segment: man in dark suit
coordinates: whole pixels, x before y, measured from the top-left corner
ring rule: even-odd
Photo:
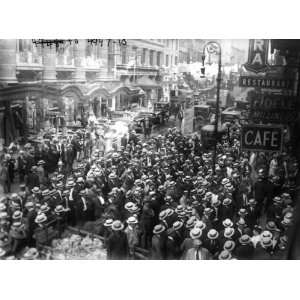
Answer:
[[[255,199],[249,199],[247,209],[246,207],[247,213],[246,218],[245,220],[248,225],[250,229],[253,229],[255,225],[257,225],[259,213],[258,208],[256,205],[256,203]]]
[[[239,242],[237,246],[236,245],[235,253],[239,260],[240,259],[244,259],[249,260],[253,258],[254,252],[254,247],[249,235],[244,235],[239,238]]]
[[[118,220],[117,220],[112,223],[111,229],[112,227],[112,232],[107,239],[106,243],[107,249],[107,255],[108,259],[113,260],[129,259],[128,258],[129,249],[128,246],[128,242],[127,237],[123,230],[124,229],[124,225]]]
[[[33,166],[31,169],[31,171],[27,176],[25,181],[27,188],[31,191],[34,187],[38,187],[40,186],[40,182],[39,177],[37,174],[37,166]]]
[[[24,153],[21,149],[20,154],[17,159],[17,161],[19,177],[20,182],[24,182],[24,178],[26,173],[26,161]]]

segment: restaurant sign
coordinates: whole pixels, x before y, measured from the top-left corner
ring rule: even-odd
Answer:
[[[275,126],[253,125],[243,125],[241,133],[241,147],[243,151],[261,151],[266,152],[264,151],[280,152],[282,151],[283,131],[281,126]]]
[[[292,79],[278,78],[271,77],[251,76],[240,76],[239,81],[239,86],[242,87],[266,88],[271,89],[293,89],[294,82]]]
[[[268,68],[267,57],[268,59],[268,50],[269,40],[261,39],[252,39],[250,40],[249,40],[248,61],[244,65],[245,69],[254,73],[265,72]]]

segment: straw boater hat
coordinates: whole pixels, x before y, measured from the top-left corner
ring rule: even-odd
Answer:
[[[280,204],[284,201],[281,199],[282,198],[277,196],[273,198],[273,202],[278,203],[276,204]]]
[[[263,237],[262,239],[261,237],[260,243],[263,248],[265,248],[273,246],[272,238],[268,237]]]
[[[126,210],[131,210],[133,208],[135,204],[132,202],[127,202],[124,207]]]
[[[261,238],[272,238],[273,236],[273,235],[270,231],[266,230],[261,233]]]
[[[202,230],[199,228],[193,228],[190,232],[190,237],[193,239],[198,239],[200,238],[202,234]]]
[[[46,201],[40,208],[40,212],[43,213],[45,213],[49,211],[50,209],[50,208],[47,203]]]
[[[213,209],[208,207],[204,209],[204,214],[207,214],[205,215],[210,214],[213,212]]]
[[[168,208],[166,209],[167,215],[168,217],[174,214],[174,210],[170,208]]]
[[[122,222],[118,220],[115,220],[112,224],[112,230],[116,231],[120,231],[124,229],[124,226]]]
[[[223,248],[225,249],[223,250],[232,251],[233,251],[235,247],[235,242],[231,240],[227,240],[224,244]]]
[[[245,208],[241,208],[238,213],[241,217],[246,216],[248,214],[246,209]]]
[[[229,218],[225,219],[222,223],[224,227],[232,227],[233,226],[233,222],[229,219],[227,219]]]
[[[177,213],[184,211],[184,207],[182,205],[178,205],[175,210],[176,214]]]
[[[76,186],[75,185],[75,184],[74,180],[68,180],[66,184],[66,187],[69,188]]]
[[[161,225],[163,224],[159,224],[155,226],[153,230],[153,233],[157,235],[158,234],[162,233],[163,232],[166,230],[165,226]]]
[[[64,207],[61,205],[57,205],[55,208],[54,212],[57,214],[59,214],[64,212]]]
[[[197,228],[202,229],[200,230],[204,230],[206,228],[206,224],[201,220],[196,220],[194,227]]]
[[[228,178],[223,178],[221,182],[222,185],[225,185],[231,182],[230,181]]]
[[[186,228],[193,228],[196,222],[196,218],[193,216],[189,218],[186,223]]]
[[[1,213],[0,211],[0,219],[6,219],[8,216],[7,212],[2,211]]]
[[[105,227],[111,227],[114,221],[113,219],[107,219],[104,224]]]
[[[39,213],[35,219],[35,221],[38,225],[39,224],[43,223],[47,221],[47,218],[45,214],[44,213],[40,213],[40,215]]]
[[[137,217],[132,216],[127,219],[127,224],[137,224],[138,222],[136,218]]]
[[[23,258],[29,260],[33,260],[38,258],[39,254],[38,250],[35,248],[30,248],[24,253]]]
[[[221,260],[231,260],[232,258],[232,256],[230,252],[226,250],[224,250],[219,254],[218,259]]]
[[[183,222],[179,221],[177,221],[173,223],[173,226],[172,226],[175,231],[176,231],[182,228],[183,226]]]
[[[40,191],[39,187],[34,187],[32,190],[33,193],[36,194],[40,192]]]
[[[232,202],[233,201],[229,198],[225,198],[222,203],[224,203],[222,204],[226,206],[231,204]]]
[[[193,212],[193,208],[191,206],[187,206],[185,210],[186,213],[188,214],[192,214]]]
[[[268,223],[267,221],[266,228],[268,231],[276,231],[280,232],[280,231],[276,225],[277,224],[273,221],[269,221]]]
[[[59,174],[58,176],[57,174],[57,180],[59,181],[63,179],[64,177],[64,175],[63,174]]]
[[[236,224],[239,226],[244,226],[242,227],[246,226],[245,220],[242,218],[240,218]]]
[[[5,211],[6,209],[6,205],[4,203],[0,203],[0,211]]]
[[[256,205],[256,203],[257,203],[255,199],[252,198],[248,200],[249,205]]]
[[[242,235],[239,239],[240,244],[242,245],[246,245],[250,243],[251,241],[250,236],[245,234],[246,235]]]
[[[131,213],[136,213],[140,211],[140,209],[136,204],[129,210],[130,212]]]
[[[215,229],[210,229],[208,232],[207,237],[212,240],[216,239],[218,238],[219,234]]]
[[[34,207],[34,203],[31,201],[29,201],[25,203],[25,208],[29,209]]]
[[[0,257],[4,257],[6,255],[6,251],[2,248],[0,248]]]
[[[50,193],[49,189],[46,189],[42,191],[42,196],[44,197],[49,195]]]
[[[14,200],[19,198],[17,193],[12,193],[10,197],[13,201]]]
[[[21,211],[15,211],[13,214],[12,219],[14,220],[21,219],[23,215]]]
[[[234,235],[235,231],[234,228],[230,227],[226,227],[228,228],[225,228],[224,233],[224,237],[226,238],[230,238]]]
[[[76,182],[79,183],[84,183],[84,181],[83,177],[78,177],[80,178],[77,178]]]

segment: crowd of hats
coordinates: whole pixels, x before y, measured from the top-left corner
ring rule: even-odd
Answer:
[[[174,232],[186,232],[182,236],[182,242],[185,238],[198,239],[204,243],[208,240],[216,240],[221,239],[221,231],[226,240],[216,258],[223,259],[230,259],[234,256],[233,251],[237,242],[241,245],[258,242],[263,247],[275,246],[275,242],[284,248],[287,242],[287,231],[293,223],[293,200],[288,191],[283,191],[273,198],[273,203],[281,208],[280,216],[276,220],[268,219],[264,225],[259,218],[249,234],[242,234],[237,238],[232,238],[249,225],[246,221],[249,207],[254,207],[258,204],[254,198],[250,198],[246,206],[235,209],[233,218],[218,219],[217,212],[224,207],[229,207],[236,204],[235,194],[243,177],[249,179],[249,154],[236,151],[239,149],[237,139],[230,145],[228,141],[223,141],[218,147],[216,174],[212,171],[213,155],[212,151],[202,151],[198,137],[184,137],[177,129],[169,129],[165,136],[158,136],[142,142],[135,136],[130,136],[127,145],[123,146],[109,157],[103,158],[97,148],[88,160],[80,162],[68,176],[54,172],[50,180],[51,184],[47,187],[35,187],[28,193],[34,195],[39,194],[42,201],[26,201],[24,207],[27,209],[33,207],[38,212],[34,222],[38,224],[44,224],[47,220],[47,211],[52,210],[56,215],[63,212],[68,208],[61,205],[50,207],[49,202],[59,189],[68,198],[71,188],[81,185],[80,195],[85,197],[87,188],[93,187],[104,198],[105,206],[103,225],[115,232],[124,230],[126,226],[141,223],[144,211],[149,208],[155,212],[153,218],[156,222],[151,230],[154,235],[170,235]],[[23,224],[23,212],[20,203],[24,194],[24,187],[21,187],[23,192],[2,198],[0,202],[0,223],[17,227]],[[122,213],[114,213],[107,210],[113,203]],[[267,170],[258,170],[258,177],[264,177]],[[228,165],[232,171],[230,175],[226,172]],[[41,160],[38,165],[44,165]],[[6,226],[1,226],[2,232]]]

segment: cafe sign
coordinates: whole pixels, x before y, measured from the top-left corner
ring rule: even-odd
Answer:
[[[278,152],[282,152],[283,130],[281,126],[276,126],[254,125],[243,125],[241,132],[241,147],[243,151],[259,151],[266,152],[264,151]]]
[[[245,69],[252,72],[256,73],[265,72],[268,68],[267,57],[268,59],[268,50],[269,40],[261,39],[251,39],[249,41],[248,60],[246,64],[244,64]]]

